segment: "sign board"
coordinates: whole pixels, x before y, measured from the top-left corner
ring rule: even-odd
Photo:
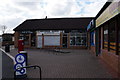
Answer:
[[[22,75],[26,74],[26,68],[20,69],[17,68],[25,67],[26,66],[26,62],[25,55],[21,54],[17,54],[15,58],[16,64],[15,63],[14,68],[16,71],[16,75]]]
[[[43,35],[41,34],[46,35],[60,35],[60,32],[62,31],[55,31],[57,32],[49,31],[36,31],[37,33],[37,35]]]
[[[91,20],[91,21],[87,27],[87,32],[90,28],[91,30],[94,26],[94,20]]]
[[[32,34],[34,32],[30,31],[23,31],[20,33],[25,34]]]
[[[115,16],[120,13],[120,0],[116,0],[112,2],[101,15],[97,18],[96,23],[96,27],[100,26],[101,25]]]

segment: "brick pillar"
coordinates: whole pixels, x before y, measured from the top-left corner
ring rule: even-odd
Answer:
[[[15,48],[19,47],[18,46],[18,42],[19,38],[20,35],[19,32],[15,31],[14,38],[15,39],[14,44]]]
[[[35,43],[37,49],[38,43],[38,35],[36,33],[36,41],[35,39],[36,42]]]
[[[62,48],[63,39],[62,35],[63,37],[63,33],[61,31],[60,36],[60,48]]]
[[[118,56],[118,76],[120,79],[120,53]]]
[[[67,42],[67,47],[70,48],[70,33],[68,33],[67,38],[68,36],[67,40],[68,44]]]
[[[30,42],[29,47],[31,47],[31,37],[32,37],[30,33],[29,36],[29,44]]]
[[[44,34],[42,34],[42,48],[44,48]]]

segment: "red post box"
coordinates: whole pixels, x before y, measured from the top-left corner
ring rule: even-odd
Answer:
[[[19,40],[18,43],[18,52],[23,51],[24,51],[24,41],[23,40]]]

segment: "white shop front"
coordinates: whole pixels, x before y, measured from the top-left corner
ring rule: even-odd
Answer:
[[[57,47],[58,46],[59,48],[60,44],[60,35],[61,31],[52,31],[48,30],[50,31],[36,31],[37,35],[37,48],[51,47]]]

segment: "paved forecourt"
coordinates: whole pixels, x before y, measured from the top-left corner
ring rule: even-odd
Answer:
[[[67,51],[71,53],[63,53],[55,52],[51,50],[39,49],[24,49],[27,51],[28,55],[28,65],[39,65],[42,69],[42,78],[111,78],[111,76],[107,71],[101,64],[98,58],[91,54],[90,54],[88,50],[69,50],[71,49],[64,50],[62,51]],[[39,78],[39,71],[36,69],[27,69],[27,74],[28,78]],[[14,56],[17,54],[17,49],[13,49],[15,50],[11,50],[10,54]]]

